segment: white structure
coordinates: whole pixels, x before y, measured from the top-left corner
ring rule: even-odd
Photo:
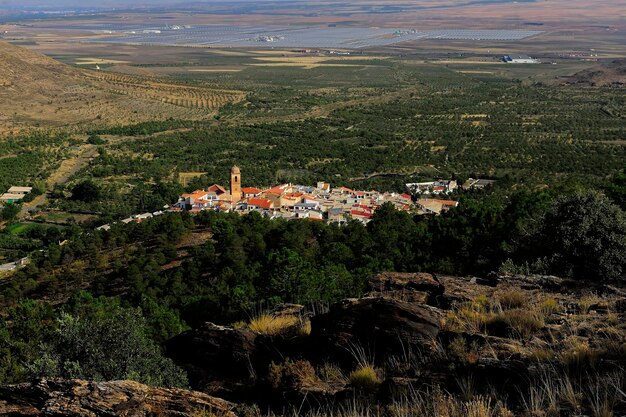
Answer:
[[[505,63],[518,64],[533,64],[540,63],[540,61],[531,57],[527,55],[506,55],[502,58]]]
[[[406,188],[410,192],[414,194],[420,193],[421,194],[447,194],[453,192],[457,187],[457,182],[454,180],[438,180],[434,181],[415,183],[409,183],[405,184]]]

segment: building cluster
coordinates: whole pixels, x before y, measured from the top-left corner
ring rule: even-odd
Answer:
[[[21,201],[26,195],[32,192],[32,187],[13,186],[8,189],[8,191],[0,196],[0,204],[6,204],[17,203]]]
[[[181,195],[176,203],[159,211],[135,215],[119,221],[124,224],[134,222],[138,223],[168,212],[183,212],[198,213],[207,210],[245,214],[256,211],[272,218],[297,219],[343,223],[353,218],[365,224],[369,222],[377,208],[386,203],[392,204],[397,210],[417,214],[425,214],[438,215],[458,205],[458,201],[433,197],[429,195],[448,194],[459,188],[455,180],[443,180],[421,183],[406,184],[408,190],[419,198],[414,199],[411,194],[373,191],[359,191],[344,187],[333,188],[329,183],[319,182],[314,186],[283,184],[268,188],[242,187],[240,168],[234,166],[231,170],[230,188],[218,184]],[[470,178],[460,187],[464,189],[481,189],[494,184],[495,180],[475,179]],[[112,225],[105,224],[97,230],[109,230]]]
[[[426,195],[447,194],[452,192],[456,190],[458,186],[456,180],[436,180],[436,181],[413,183],[409,183],[405,184],[406,188],[414,195]]]
[[[283,184],[265,189],[253,187],[241,187],[241,170],[237,167],[232,167],[230,190],[218,184],[180,196],[179,200],[170,210],[183,210],[191,212],[199,212],[205,210],[245,213],[256,211],[274,218],[303,219],[337,222],[341,223],[353,218],[367,224],[375,210],[383,204],[390,203],[398,210],[420,214],[438,214],[458,204],[456,201],[424,198],[413,202],[411,194],[370,191],[359,191],[344,187],[333,188],[329,183],[319,182],[314,186]]]

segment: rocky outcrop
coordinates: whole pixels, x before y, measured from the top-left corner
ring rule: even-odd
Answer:
[[[182,333],[168,341],[166,347],[167,355],[187,370],[192,386],[213,394],[229,397],[229,392],[238,390],[246,386],[248,381],[254,377],[252,358],[256,349],[258,335],[249,329],[235,329],[210,323],[206,323],[199,328]]]
[[[348,299],[336,304],[332,305],[328,313],[313,317],[311,325],[311,337],[321,351],[334,358],[348,359],[354,348],[363,349],[376,359],[382,360],[391,356],[397,356],[407,352],[426,352],[432,349],[440,329],[441,314],[437,308],[384,297],[367,297],[360,299]]]
[[[422,304],[437,305],[439,297],[443,295],[445,288],[432,273],[408,273],[386,272],[374,276],[368,281],[369,291],[368,296],[380,296],[387,297],[409,302],[413,302]]]
[[[178,389],[154,388],[132,381],[93,382],[81,380],[43,379],[36,382],[0,387],[0,415],[13,417],[32,416],[80,417],[121,416],[132,417],[209,415],[227,417],[236,417],[229,402],[198,392]]]

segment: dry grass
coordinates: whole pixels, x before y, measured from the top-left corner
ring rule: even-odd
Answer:
[[[522,291],[518,290],[510,290],[502,293],[498,296],[498,300],[500,304],[503,309],[511,309],[522,308],[527,304],[528,300],[528,295]]]
[[[232,324],[233,328],[247,328],[257,333],[272,336],[284,335],[301,336],[309,335],[311,331],[311,325],[310,320],[302,317],[290,314],[280,314],[278,315],[267,312],[260,312],[252,317],[248,322],[240,321]]]
[[[562,307],[556,299],[550,297],[545,299],[540,303],[538,307],[542,314],[547,317],[553,314],[558,313],[562,311]]]
[[[365,366],[360,366],[349,375],[349,380],[351,385],[358,389],[366,391],[371,391],[380,385],[381,381],[379,377],[376,369],[371,365]]]
[[[513,413],[507,409],[504,405],[491,399],[480,396],[475,397],[467,401],[463,401],[448,394],[444,394],[437,390],[433,392],[415,392],[394,402],[390,408],[390,416],[395,417],[420,417],[424,416],[449,417],[513,417]]]
[[[481,333],[499,336],[507,336],[526,339],[545,326],[544,313],[541,306],[527,304],[526,298],[520,294],[508,292],[501,295],[495,303],[490,303],[486,297],[477,297],[474,301],[463,303],[454,310],[449,312],[444,320],[443,327],[447,330],[458,332]]]
[[[526,339],[530,337],[545,326],[544,317],[535,310],[515,309],[513,310],[507,310],[493,316],[489,319],[486,325],[487,329],[491,332],[502,335],[507,332],[513,337],[518,337],[522,339]]]
[[[596,305],[601,306],[608,308],[608,303],[601,297],[595,293],[590,293],[580,298],[579,303],[578,302],[581,312],[581,313],[585,314],[589,313],[591,307]]]
[[[273,336],[284,334],[300,326],[301,322],[299,318],[294,316],[276,316],[266,313],[262,313],[251,319],[247,326],[251,330],[258,333]]]

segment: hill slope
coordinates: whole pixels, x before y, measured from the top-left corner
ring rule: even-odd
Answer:
[[[604,62],[592,68],[581,71],[571,76],[561,78],[561,84],[573,84],[603,87],[626,87],[626,59],[618,59],[610,62]]]
[[[212,114],[223,104],[243,99],[245,95],[238,91],[215,90],[201,87],[190,87],[156,79],[85,70],[71,67],[40,54],[14,45],[0,42],[0,130],[38,126],[62,126],[86,123],[109,124],[133,123],[150,120],[159,120],[170,118],[200,119]]]

